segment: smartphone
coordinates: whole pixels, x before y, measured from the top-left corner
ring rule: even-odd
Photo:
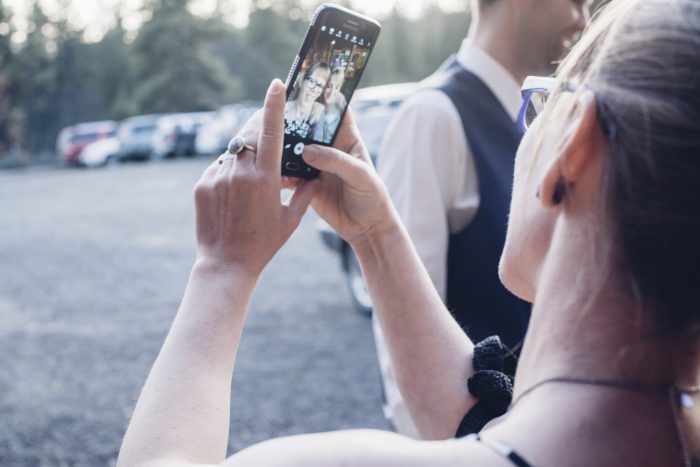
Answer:
[[[304,163],[302,156],[305,145],[312,144],[331,146],[334,142],[352,96],[357,87],[380,32],[380,26],[377,21],[337,5],[323,4],[316,11],[288,76],[286,84],[287,91],[286,95],[284,141],[282,161],[282,175],[313,180],[320,172]]]

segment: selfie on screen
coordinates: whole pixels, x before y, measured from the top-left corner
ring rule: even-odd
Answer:
[[[342,117],[347,107],[348,102],[358,83],[360,75],[365,65],[371,43],[358,36],[332,27],[322,26],[302,64],[294,82],[285,110],[285,134],[318,143],[331,144]]]

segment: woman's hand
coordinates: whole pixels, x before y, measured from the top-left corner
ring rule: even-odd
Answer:
[[[313,207],[336,231],[342,237],[351,244],[385,228],[391,228],[396,225],[397,219],[384,185],[377,175],[354,120],[351,109],[348,109],[335,141],[334,148],[315,145],[305,147],[303,157],[306,163],[322,171],[319,178],[320,186],[312,202]]]
[[[255,280],[264,267],[289,237],[298,225],[316,190],[318,182],[298,183],[295,192],[287,206],[280,202],[280,192],[283,187],[280,173],[283,138],[283,126],[285,99],[285,87],[281,81],[275,79],[269,87],[262,113],[252,118],[262,122],[254,124],[261,129],[256,136],[257,152],[246,149],[233,158],[220,164],[218,159],[205,171],[195,188],[196,220],[198,251],[198,262],[222,268],[236,270]]]

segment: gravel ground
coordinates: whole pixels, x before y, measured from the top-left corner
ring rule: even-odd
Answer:
[[[134,403],[177,309],[194,256],[192,187],[208,162],[202,159],[116,166],[105,170],[49,169],[0,172],[0,421],[0,466],[113,466]],[[324,248],[315,229],[316,216],[310,213],[285,248],[277,255],[259,282],[241,345],[233,384],[229,452],[275,436],[349,428],[390,428],[381,411],[381,391],[369,318],[353,311],[336,256]]]

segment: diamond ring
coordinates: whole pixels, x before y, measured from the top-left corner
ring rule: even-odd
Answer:
[[[220,166],[225,161],[235,159],[235,156],[240,153],[245,149],[251,150],[255,153],[257,149],[245,143],[245,139],[240,136],[236,136],[230,140],[226,151],[219,160]]]
[[[247,144],[242,136],[236,136],[231,139],[228,145],[227,149],[227,153],[231,155],[235,155],[240,153],[245,149],[252,150],[250,151],[256,152],[255,148]]]

